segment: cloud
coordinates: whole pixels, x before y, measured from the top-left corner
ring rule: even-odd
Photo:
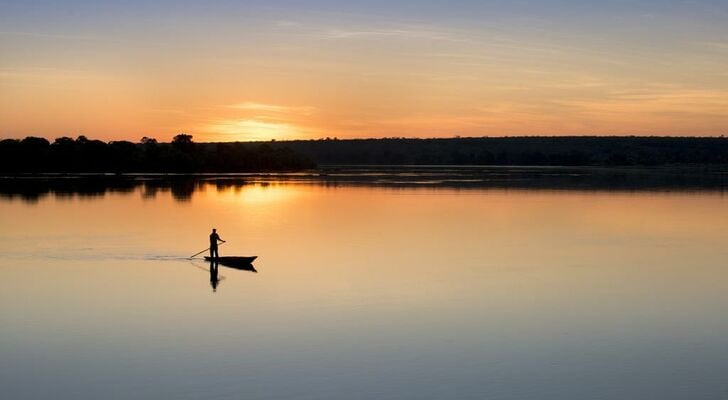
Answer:
[[[149,113],[168,114],[172,114],[181,115],[186,114],[184,110],[178,109],[171,109],[157,108],[153,108],[145,111]]]
[[[233,104],[226,107],[240,110],[265,112],[269,113],[284,114],[311,115],[315,110],[315,107],[305,106],[287,106],[253,102],[243,102],[241,103]]]
[[[728,40],[716,40],[712,41],[705,41],[695,42],[696,45],[713,50],[726,51],[728,51]]]
[[[0,80],[6,80],[14,82],[16,84],[29,84],[38,87],[52,81],[58,82],[71,80],[76,81],[86,81],[109,82],[120,79],[110,74],[105,75],[98,72],[89,70],[73,69],[50,67],[30,67],[16,68],[12,67],[8,68],[4,68],[0,67]]]
[[[34,32],[12,31],[0,31],[0,36],[18,36],[38,38],[62,39],[81,40],[95,40],[99,38],[92,36],[77,35],[61,34],[48,33]]]
[[[388,38],[395,39],[418,39],[457,42],[466,42],[470,40],[466,35],[451,28],[444,28],[440,25],[411,23],[400,21],[379,21],[375,23],[351,21],[347,23],[341,23],[343,17],[339,16],[331,17],[326,20],[313,23],[304,23],[287,20],[279,20],[274,22],[274,27],[285,28],[292,34],[320,39],[344,40]]]
[[[422,27],[400,27],[398,28],[353,29],[340,28],[328,29],[319,33],[323,38],[330,39],[346,39],[369,38],[382,38],[387,37],[392,38],[415,39],[421,39],[447,41],[456,41],[461,42],[466,40],[464,39],[455,37],[450,33],[446,31]]]
[[[728,94],[722,91],[712,90],[686,89],[659,90],[616,92],[603,99],[573,100],[554,100],[554,103],[583,112],[602,115],[610,114],[623,116],[632,114],[671,114],[676,115],[687,114],[725,116],[725,111],[728,107]]]
[[[279,20],[274,22],[275,27],[281,27],[285,28],[290,27],[297,27],[302,25],[298,22],[290,20]]]

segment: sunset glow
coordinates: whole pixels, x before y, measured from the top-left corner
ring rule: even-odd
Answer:
[[[390,2],[335,3],[326,1],[265,3],[256,1],[226,2],[93,3],[79,0],[67,2],[2,2],[0,14],[0,138],[14,138],[32,135],[49,137],[85,135],[106,140],[137,140],[144,135],[166,141],[181,131],[194,135],[196,141],[280,140],[331,137],[428,137],[530,135],[670,135],[715,136],[728,132],[728,3],[708,0],[689,2],[599,2],[540,1]]]

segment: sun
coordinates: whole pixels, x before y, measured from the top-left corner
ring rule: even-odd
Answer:
[[[304,137],[305,133],[303,129],[292,124],[287,123],[263,121],[254,119],[235,119],[215,122],[204,129],[210,136],[223,141],[257,141],[280,140],[290,140]]]

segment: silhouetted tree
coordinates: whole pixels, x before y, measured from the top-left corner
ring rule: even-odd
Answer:
[[[174,137],[172,143],[175,145],[185,146],[193,143],[192,139],[193,137],[192,135],[184,134],[179,134],[175,136]]]
[[[76,143],[75,142],[72,138],[68,137],[59,137],[61,138],[56,138],[53,143],[53,145],[60,146],[72,146]]]

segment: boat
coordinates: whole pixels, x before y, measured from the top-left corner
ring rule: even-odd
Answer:
[[[222,265],[222,266],[234,269],[253,272],[258,273],[252,263],[258,256],[250,256],[248,257],[221,257],[215,258],[205,257],[206,260],[209,261],[215,265]]]
[[[205,261],[214,262],[220,263],[220,264],[228,266],[233,266],[248,265],[252,263],[258,256],[231,256],[217,257],[211,258],[213,257],[204,256]]]

